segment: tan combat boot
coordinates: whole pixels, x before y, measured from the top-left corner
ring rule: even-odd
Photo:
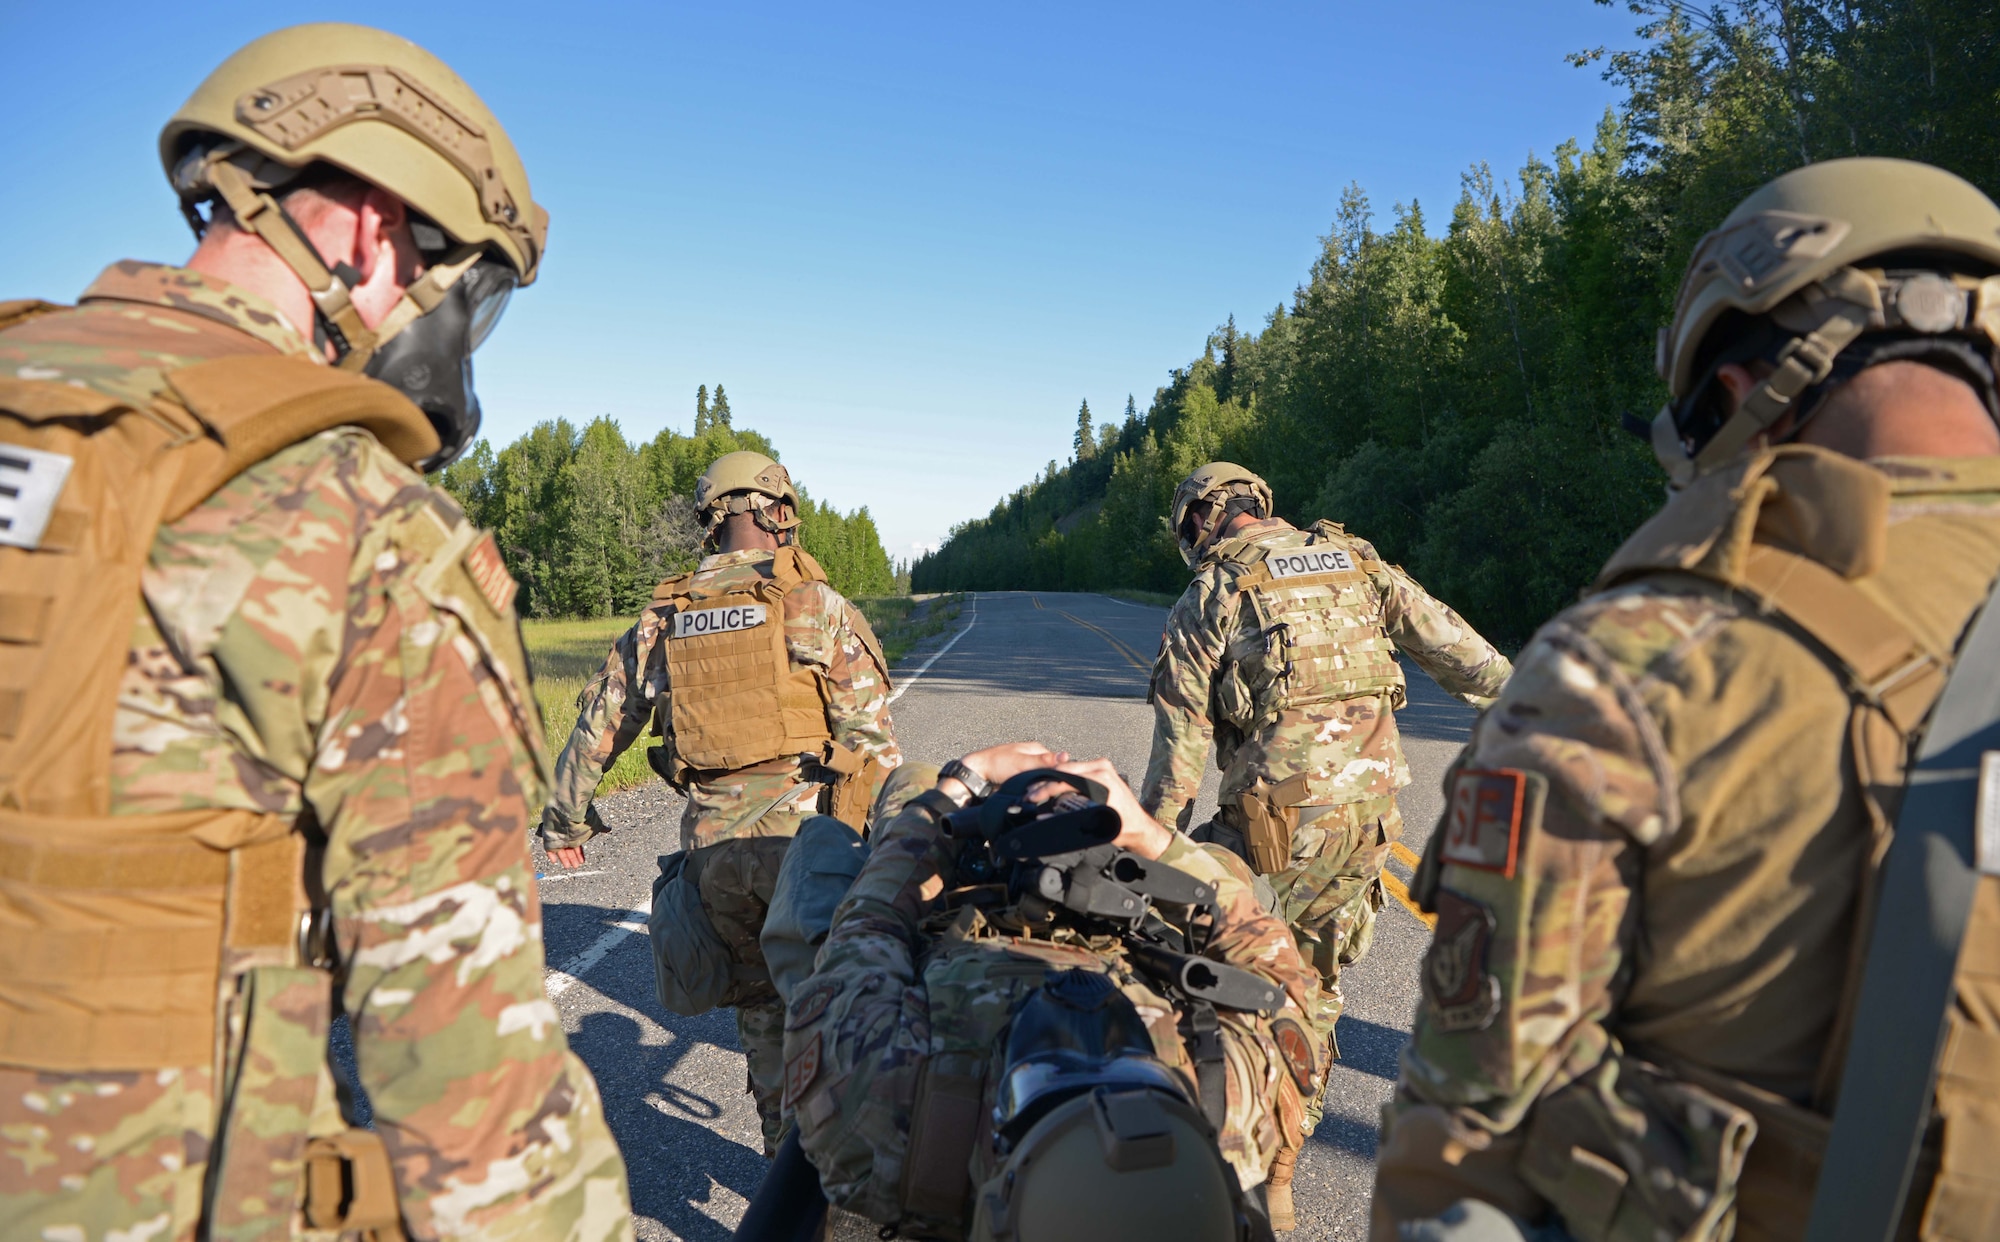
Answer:
[[[1297,1147],[1287,1146],[1280,1149],[1276,1155],[1266,1185],[1266,1199],[1270,1223],[1275,1232],[1289,1232],[1296,1229],[1292,1185],[1298,1153]]]

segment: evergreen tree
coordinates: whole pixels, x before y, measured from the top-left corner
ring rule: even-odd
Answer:
[[[1094,430],[1087,399],[1082,402],[1078,415],[1077,426],[1073,439],[1074,458],[1078,461],[1085,461],[1095,456],[1096,446]]]
[[[694,434],[698,437],[704,435],[710,427],[711,418],[707,387],[704,383],[698,387],[694,425]]]
[[[731,414],[729,404],[722,384],[718,383],[715,388],[713,404],[711,408],[711,420],[713,425],[725,430],[731,429]]]
[[[1348,186],[1304,283],[1252,333],[1227,319],[1156,392],[1143,418],[1129,396],[1123,426],[1085,450],[1087,418],[1079,418],[1075,460],[1049,469],[912,566],[913,589],[1182,589],[1187,576],[1161,521],[1173,487],[1193,466],[1217,457],[1238,461],[1271,481],[1281,515],[1301,524],[1323,515],[1347,523],[1499,641],[1521,641],[1590,580],[1609,552],[1659,504],[1660,478],[1644,443],[1619,431],[1619,415],[1657,410],[1665,395],[1652,367],[1654,332],[1667,321],[1691,247],[1754,187],[1805,161],[1865,153],[1928,160],[1965,176],[1990,194],[2000,189],[2000,133],[1989,113],[2000,88],[2000,26],[1991,0],[1746,0],[1703,8],[1672,0],[1630,0],[1642,23],[1636,49],[1581,53],[1627,91],[1587,143],[1566,142],[1506,179],[1477,163],[1437,237],[1415,202],[1378,214],[1359,185]]]

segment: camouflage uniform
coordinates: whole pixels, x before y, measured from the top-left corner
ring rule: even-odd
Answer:
[[[1415,886],[1440,914],[1395,1102],[1388,1106],[1374,1202],[1374,1237],[1395,1238],[1395,1222],[1435,1215],[1459,1198],[1479,1198],[1532,1221],[1554,1208],[1578,1237],[1727,1237],[1757,1239],[1801,1236],[1838,1083],[1869,874],[1885,848],[1908,756],[1900,726],[1891,728],[1788,615],[1762,607],[1740,575],[1774,544],[1839,567],[1817,544],[1865,505],[1814,506],[1783,472],[1802,463],[1825,476],[1847,459],[1791,448],[1771,473],[1782,485],[1759,516],[1769,453],[1678,498],[1614,558],[1604,589],[1542,627],[1447,782],[1449,808]],[[1927,651],[1946,661],[2000,569],[2000,458],[1908,459],[1840,467],[1886,478],[1887,518],[1879,566],[1851,565],[1853,593],[1900,621]],[[2000,1121],[2000,880],[1983,878],[1960,962],[1938,1126],[1946,1154]],[[1930,1193],[1925,1237],[1990,1237],[1995,1220],[1968,1224],[1962,1186],[1940,1179]],[[1647,547],[1668,549],[1687,572],[1617,573],[1652,559]],[[1964,1150],[1960,1168],[1985,1171],[1984,1194],[1992,1202],[1993,1149]],[[1920,1210],[1938,1155],[1934,1130],[1911,1198]]]
[[[1151,757],[1141,796],[1146,808],[1167,822],[1185,822],[1197,795],[1211,738],[1222,773],[1220,800],[1227,817],[1245,795],[1291,781],[1298,822],[1290,837],[1291,864],[1269,875],[1281,914],[1322,979],[1316,1025],[1330,1041],[1341,1007],[1340,968],[1365,953],[1381,898],[1378,876],[1402,827],[1394,792],[1411,781],[1392,711],[1404,703],[1402,676],[1388,649],[1393,642],[1446,689],[1475,706],[1484,706],[1506,681],[1511,665],[1488,642],[1399,568],[1382,563],[1370,544],[1324,522],[1309,535],[1280,519],[1263,519],[1217,541],[1203,554],[1198,574],[1169,616],[1150,684],[1156,718]],[[1287,677],[1283,661],[1243,582],[1271,553],[1309,547],[1344,549],[1360,571],[1314,617],[1323,634],[1307,636],[1335,645],[1358,675],[1350,696],[1270,711],[1272,692]]]
[[[543,793],[534,709],[456,614],[430,605],[415,583],[426,563],[465,523],[455,505],[357,429],[326,432],[275,453],[157,534],[114,718],[111,803],[114,816],[222,806],[303,819],[323,842],[317,873],[303,878],[326,893],[340,968],[331,999],[328,975],[297,968],[261,1015],[274,1018],[237,1078],[221,1146],[215,1069],[205,1062],[144,1072],[51,1073],[0,1067],[0,1234],[7,1237],[192,1239],[210,1183],[209,1230],[217,1237],[289,1236],[296,1225],[300,1135],[343,1128],[325,1053],[329,1000],[350,1016],[359,1076],[394,1164],[403,1217],[413,1237],[629,1237],[625,1174],[589,1072],[568,1049],[560,1020],[544,994],[540,910],[520,829]],[[127,262],[108,268],[75,310],[43,314],[0,335],[0,367],[9,375],[86,386],[142,405],[164,390],[166,372],[211,358],[275,353],[320,362],[309,342],[261,298],[192,271]],[[505,613],[512,583],[493,577]]]
[[[704,774],[686,784],[681,848],[710,851],[702,872],[701,903],[740,966],[755,974],[765,970],[758,940],[786,844],[806,819],[821,812],[831,774],[810,761],[789,757],[722,774]],[[667,608],[648,608],[614,644],[603,670],[578,697],[579,714],[571,737],[556,762],[553,795],[541,829],[545,848],[582,845],[597,833],[583,818],[602,773],[646,732],[657,708],[673,693],[667,677]],[[813,668],[823,671],[827,722],[835,741],[891,769],[901,762],[888,709],[889,681],[860,612],[826,583],[806,582],[784,597],[787,654],[794,669]],[[783,1004],[767,985],[736,1008],[739,1033],[769,1152],[781,1136],[779,1104]],[[695,584],[717,591],[759,580],[774,557],[770,551],[747,550],[707,555],[696,569]]]
[[[885,1224],[909,1220],[910,1165],[920,1154],[911,1134],[924,1096],[926,1072],[984,1074],[982,1105],[971,1117],[991,1119],[997,1075],[988,1069],[997,1038],[1018,1001],[1051,971],[1075,966],[1108,971],[1147,1021],[1160,1060],[1181,1073],[1191,1099],[1198,1089],[1173,1005],[1132,971],[1115,945],[1059,930],[1057,939],[1011,937],[995,930],[969,908],[952,910],[938,899],[957,885],[955,849],[930,811],[918,804],[877,829],[868,859],[837,914],[811,977],[794,991],[785,1033],[787,1109],[796,1113],[801,1141],[831,1202]],[[1218,887],[1218,911],[1207,955],[1262,974],[1285,989],[1285,1008],[1274,1018],[1219,1010],[1226,1063],[1226,1115],[1219,1143],[1245,1189],[1263,1182],[1285,1127],[1300,1124],[1302,1092],[1294,1072],[1316,1079],[1325,1065],[1294,1066],[1287,1058],[1311,1053],[1302,1022],[1316,1000],[1316,982],[1282,924],[1263,910],[1240,859],[1177,834],[1160,861]],[[997,1165],[988,1120],[972,1149],[968,1187],[977,1187]],[[949,981],[966,1004],[961,1013],[932,1006],[925,985]],[[962,1231],[966,1221],[934,1212],[917,1217],[921,1230]],[[1284,1050],[1273,1033],[1288,1025],[1293,1036]],[[1160,906],[1163,917],[1176,918],[1175,907]]]

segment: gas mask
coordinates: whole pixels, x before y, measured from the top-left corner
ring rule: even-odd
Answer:
[[[444,290],[441,299],[378,346],[363,372],[398,389],[423,411],[438,433],[442,446],[439,452],[419,465],[425,471],[437,471],[455,460],[477,435],[482,413],[473,385],[472,356],[498,323],[519,280],[511,267],[494,259],[479,255]]]

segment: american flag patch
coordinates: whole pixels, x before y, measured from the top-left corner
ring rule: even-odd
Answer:
[[[496,613],[503,616],[507,615],[516,591],[516,585],[498,551],[492,534],[488,532],[481,535],[463,556],[462,563],[483,597]]]

